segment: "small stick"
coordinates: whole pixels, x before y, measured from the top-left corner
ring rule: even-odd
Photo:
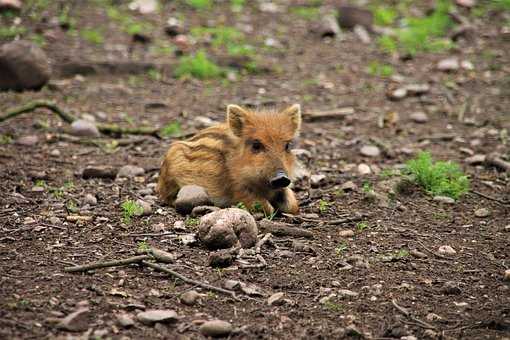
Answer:
[[[474,190],[470,190],[470,192],[479,196],[485,198],[489,200],[494,201],[501,204],[506,205],[510,204],[510,202],[508,201],[504,201],[482,193]]]
[[[431,325],[412,316],[410,312],[402,306],[398,305],[395,299],[392,299],[392,303],[395,308],[401,313],[418,324],[416,325],[425,328],[432,329],[436,330],[437,328]]]
[[[347,217],[347,218],[331,220],[326,223],[328,225],[338,225],[362,220],[362,219],[367,216],[363,215],[359,215],[357,216]]]
[[[489,154],[491,155],[487,155],[485,160],[486,164],[494,166],[506,171],[506,172],[510,172],[510,162],[507,162],[502,159],[496,154]]]
[[[72,267],[68,267],[64,268],[64,272],[73,272],[86,271],[101,268],[117,266],[122,266],[134,263],[139,263],[144,260],[150,259],[152,257],[148,255],[139,255],[141,256],[136,256],[124,259],[111,261],[102,262],[98,262],[82,265]]]
[[[174,271],[167,268],[154,263],[142,260],[141,263],[156,270],[161,271],[179,279],[187,283],[205,288],[206,289],[214,291],[225,294],[230,296],[234,299],[240,301],[240,299],[236,296],[234,291],[229,290],[214,286],[198,281],[191,279],[180,274]]]
[[[262,239],[258,241],[255,247],[255,250],[256,254],[260,254],[262,245],[264,245],[272,236],[272,234],[270,233],[266,233]]]

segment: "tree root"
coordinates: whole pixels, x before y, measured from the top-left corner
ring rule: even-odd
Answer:
[[[57,104],[51,101],[43,100],[35,100],[24,105],[11,109],[4,115],[0,117],[0,123],[25,113],[33,111],[40,108],[44,108],[49,110],[56,114],[66,123],[71,124],[78,119],[77,117],[59,107]],[[139,127],[135,128],[123,127],[113,124],[105,124],[99,123],[95,125],[101,133],[108,134],[121,134],[144,135],[149,135],[158,137],[159,129],[148,127]]]

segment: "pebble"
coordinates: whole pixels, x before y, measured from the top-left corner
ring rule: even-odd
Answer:
[[[434,196],[433,199],[435,201],[446,204],[454,204],[455,202],[455,200],[453,198],[445,196]]]
[[[475,214],[476,217],[483,218],[490,216],[491,214],[490,210],[486,208],[480,208],[476,210],[474,214]]]
[[[146,201],[139,199],[135,202],[141,207],[142,207],[142,211],[138,213],[137,212],[137,216],[146,216],[152,214],[152,207],[150,203]]]
[[[358,293],[350,290],[344,289],[339,289],[338,292],[339,295],[345,297],[356,297],[360,294]]]
[[[346,229],[348,230],[343,230],[339,231],[338,235],[341,237],[350,237],[354,236],[354,231],[352,230]]]
[[[318,187],[324,183],[326,179],[326,176],[322,174],[318,174],[310,176],[311,186],[315,188]]]
[[[45,188],[41,186],[33,186],[31,189],[32,192],[44,192],[45,190]]]
[[[428,93],[430,90],[430,85],[425,83],[421,84],[418,83],[414,84],[410,84],[405,87],[409,95],[422,95]]]
[[[454,255],[457,253],[454,248],[448,245],[443,245],[438,248],[438,253],[442,255]]]
[[[122,178],[133,178],[135,177],[144,175],[145,171],[142,167],[135,166],[131,165],[125,165],[119,169],[118,174],[117,172],[117,177]]]
[[[194,305],[201,296],[198,292],[194,290],[191,290],[184,293],[180,296],[180,300],[183,304],[191,306],[192,305]]]
[[[360,150],[361,155],[369,157],[376,157],[380,155],[380,150],[377,146],[371,145],[364,145]]]
[[[24,136],[19,138],[16,140],[16,144],[24,146],[33,146],[38,143],[39,140],[37,136],[35,135],[27,135],[29,136]]]
[[[281,305],[284,302],[283,297],[284,299],[284,294],[283,292],[280,292],[273,294],[268,298],[267,302],[269,306],[277,305]]]
[[[200,220],[198,236],[207,248],[213,250],[218,249],[229,248],[239,242],[244,249],[254,246],[257,240],[257,236],[258,230],[256,222],[252,215],[248,212],[244,210],[236,208],[229,208],[213,212],[203,216]]]
[[[408,93],[407,89],[403,87],[400,87],[388,93],[388,97],[393,100],[398,100],[402,99],[406,97]]]
[[[138,11],[142,14],[148,14],[156,11],[158,7],[158,4],[157,0],[133,0],[129,5],[129,9],[134,11]]]
[[[472,156],[465,158],[464,162],[470,165],[476,165],[485,163],[486,157],[485,155],[481,154],[476,154]]]
[[[60,150],[56,149],[52,149],[54,150],[51,150],[50,155],[54,157],[60,157],[61,155],[61,154]]]
[[[198,116],[194,118],[195,124],[196,122],[197,127],[202,128],[209,127],[215,124],[216,124],[216,122],[209,118],[204,116]]]
[[[467,60],[463,60],[460,64],[461,68],[465,69],[466,70],[470,71],[474,70],[474,64]]]
[[[85,137],[99,137],[100,133],[97,127],[94,123],[84,119],[78,119],[71,124],[71,133],[76,136]]]
[[[89,308],[81,308],[67,316],[58,323],[57,327],[64,330],[78,332],[82,332],[87,330],[89,326],[91,314]]]
[[[204,188],[200,186],[194,185],[187,185],[180,188],[175,201],[175,207],[177,212],[184,215],[192,212],[193,208],[200,206],[205,206],[212,205],[209,196]]]
[[[340,189],[345,192],[352,191],[357,191],[358,187],[353,181],[348,181],[344,183],[340,186]]]
[[[89,193],[90,194],[86,194],[83,200],[83,203],[86,204],[93,206],[97,204],[97,198],[93,195]]]
[[[510,281],[510,269],[506,269],[508,270],[505,270],[504,275],[503,277],[504,281]]]
[[[510,223],[508,226],[507,224],[504,228],[504,231],[509,232],[510,232]]]
[[[426,254],[415,249],[411,249],[409,253],[413,256],[419,258],[426,258],[428,257],[427,254]]]
[[[186,231],[187,229],[187,228],[184,221],[180,220],[176,221],[175,221],[173,226],[173,230],[178,231]]]
[[[372,171],[371,170],[369,165],[362,163],[357,166],[357,170],[360,175],[366,175],[371,174]]]
[[[422,112],[417,112],[413,113],[409,116],[410,118],[413,122],[422,124],[427,123],[429,119],[426,113]]]
[[[460,64],[458,58],[448,58],[442,60],[438,62],[437,66],[438,70],[445,72],[455,71],[459,69],[460,68]]]
[[[119,314],[116,316],[117,322],[120,326],[124,328],[128,328],[134,325],[134,323],[135,323],[133,319],[130,315],[122,313],[123,314]]]
[[[151,310],[143,312],[137,314],[137,319],[142,323],[147,325],[151,325],[157,322],[165,323],[177,321],[179,318],[177,314],[174,310]]]
[[[221,337],[229,335],[233,329],[231,323],[225,321],[219,320],[210,320],[212,321],[207,321],[202,324],[199,329],[202,334],[206,336],[215,337]]]

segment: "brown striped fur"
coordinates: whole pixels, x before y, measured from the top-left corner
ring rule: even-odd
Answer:
[[[241,202],[251,209],[258,201],[266,213],[271,214],[276,209],[281,212],[296,214],[299,210],[297,201],[294,194],[290,188],[272,189],[269,182],[278,170],[283,170],[291,179],[295,160],[291,152],[289,143],[298,136],[301,123],[300,106],[296,104],[282,111],[250,111],[235,105],[228,105],[226,122],[204,129],[188,140],[174,142],[170,147],[161,166],[157,190],[160,198],[171,205],[180,187],[191,184],[199,185],[205,188],[215,204],[219,206],[230,206]]]

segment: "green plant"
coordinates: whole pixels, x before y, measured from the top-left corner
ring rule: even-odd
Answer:
[[[373,189],[373,188],[371,183],[367,181],[364,181],[362,186],[362,190],[364,193],[368,193],[374,190]]]
[[[306,20],[314,20],[318,19],[320,14],[319,9],[318,7],[300,6],[296,6],[298,7],[292,7],[290,10],[291,13],[300,17]]]
[[[150,79],[154,81],[159,81],[162,79],[162,75],[160,71],[156,69],[152,68],[148,70],[147,74]]]
[[[387,169],[389,168],[385,169],[384,169],[380,172],[379,177],[383,179],[394,177],[399,175],[399,173],[398,171],[393,169]]]
[[[245,6],[246,0],[231,0],[230,2],[231,10],[234,12],[240,12],[242,11],[244,6]]]
[[[236,208],[242,209],[244,210],[248,210],[246,206],[243,202],[238,202],[236,206]]]
[[[94,44],[99,45],[103,44],[104,40],[104,37],[101,31],[97,29],[87,28],[80,31],[80,33],[81,37],[88,42]]]
[[[392,66],[391,65],[381,64],[380,63],[376,61],[371,61],[368,67],[368,73],[373,76],[385,77],[389,77],[393,75],[394,74],[394,70]]]
[[[212,0],[185,0],[185,3],[195,9],[200,10],[210,9],[212,6]]]
[[[510,0],[492,0],[492,4],[493,8],[510,11]]]
[[[137,203],[135,201],[129,200],[124,201],[121,206],[123,215],[123,222],[127,224],[130,223],[133,216],[141,214],[143,212],[143,208]]]
[[[340,243],[335,249],[335,253],[338,255],[340,255],[348,249],[348,247],[346,243],[344,242]]]
[[[398,15],[397,11],[393,8],[385,6],[379,6],[374,9],[373,10],[374,20],[375,24],[382,26],[387,26],[392,25],[395,21]]]
[[[72,199],[66,202],[66,208],[68,212],[74,213],[78,212],[78,208],[76,202]]]
[[[4,145],[12,143],[12,138],[8,135],[0,134],[0,145]]]
[[[28,30],[24,27],[16,26],[10,26],[8,27],[0,27],[0,39],[2,40],[6,40],[16,38],[14,37],[24,34]]]
[[[174,122],[169,123],[163,127],[160,131],[161,136],[166,137],[173,137],[177,136],[181,134],[181,126],[180,122],[176,121]]]
[[[58,21],[60,26],[66,29],[75,29],[76,25],[76,19],[72,18],[70,15],[70,7],[69,5],[65,5],[62,9],[58,16]]]
[[[185,224],[187,227],[191,227],[196,226],[200,223],[200,220],[198,218],[194,218],[190,217],[185,220]]]
[[[463,173],[458,164],[450,161],[440,161],[434,162],[429,152],[420,152],[416,158],[408,161],[406,164],[406,169],[407,173],[413,175],[417,184],[423,187],[429,193],[433,195],[442,195],[457,199],[469,190],[470,182],[467,176]]]
[[[319,202],[319,210],[321,213],[325,213],[328,210],[329,206],[329,202],[326,201],[321,199]]]
[[[182,57],[176,70],[175,75],[180,78],[182,77],[189,76],[194,77],[200,79],[207,79],[216,78],[224,75],[224,70],[210,60],[208,58],[204,50],[199,50],[195,55],[191,56]]]
[[[356,229],[360,232],[361,232],[369,227],[367,222],[361,221],[363,222],[358,222],[356,225]]]
[[[40,47],[44,47],[46,44],[46,40],[44,36],[40,34],[34,34],[30,36],[30,40]]]
[[[35,186],[40,187],[46,188],[47,187],[47,183],[43,180],[36,180],[35,185]]]
[[[396,41],[393,37],[386,35],[382,35],[384,36],[379,37],[377,41],[378,44],[380,48],[383,52],[389,53],[391,54],[397,51],[398,47],[398,45]]]
[[[342,304],[334,302],[329,299],[323,303],[323,305],[324,307],[329,310],[333,312],[339,312],[343,311],[344,307]]]
[[[406,249],[400,249],[397,253],[395,257],[395,258],[400,259],[407,257],[410,255],[409,251]]]
[[[137,248],[138,252],[145,253],[149,252],[151,248],[147,241],[144,240],[137,243]]]

